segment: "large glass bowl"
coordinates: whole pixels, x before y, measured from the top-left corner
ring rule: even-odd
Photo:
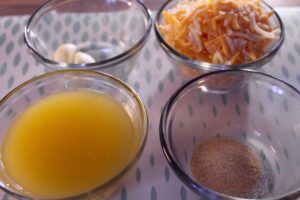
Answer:
[[[185,185],[205,199],[243,199],[234,196],[230,196],[220,193],[208,188],[196,181],[192,174],[190,164],[194,149],[200,144],[215,138],[229,138],[237,140],[251,147],[262,164],[262,174],[257,192],[248,197],[255,199],[294,199],[300,195],[300,156],[299,151],[300,139],[300,94],[297,89],[282,81],[266,74],[245,70],[224,70],[203,75],[190,81],[183,86],[170,98],[163,111],[160,122],[160,141],[166,158],[175,173]]]
[[[181,1],[179,0],[168,0],[160,9],[157,14],[155,20],[154,26],[155,32],[158,42],[177,71],[180,74],[184,75],[184,77],[189,79],[200,75],[206,73],[219,70],[234,69],[257,69],[261,67],[265,64],[269,62],[276,54],[282,45],[284,40],[285,34],[284,26],[282,21],[280,17],[276,11],[269,5],[262,0],[262,6],[264,10],[274,13],[270,20],[272,24],[279,28],[281,32],[280,33],[279,38],[275,41],[273,43],[266,53],[261,57],[251,62],[239,64],[216,64],[198,60],[195,60],[181,53],[174,48],[165,40],[163,35],[159,31],[158,25],[163,23],[165,19],[164,20],[163,11],[171,9]]]
[[[29,107],[47,96],[63,92],[78,90],[93,91],[111,97],[124,108],[131,120],[133,125],[132,140],[132,146],[127,147],[128,155],[127,161],[123,165],[109,180],[85,193],[64,199],[104,199],[111,195],[120,185],[122,180],[127,173],[137,161],[141,154],[145,145],[147,136],[148,122],[147,114],[144,106],[140,99],[134,90],[121,81],[111,76],[97,72],[82,70],[64,70],[49,73],[36,77],[22,84],[14,89],[3,98],[0,102],[0,145],[1,147],[0,154],[2,154],[3,141],[7,134],[9,129],[18,116]],[[1,159],[0,172],[0,188],[9,194],[19,199],[48,199],[45,197],[34,196],[14,182],[7,172]]]
[[[152,25],[152,22],[149,9],[139,0],[117,0],[113,1],[109,0],[51,0],[46,3],[36,10],[29,19],[24,33],[25,37],[25,42],[35,58],[50,70],[75,69],[80,69],[99,70],[113,75],[125,80],[134,66],[136,56],[148,39]],[[71,43],[76,45],[79,51],[90,54],[96,62],[80,64],[70,64],[58,62],[54,60],[54,54],[58,47],[67,43]]]

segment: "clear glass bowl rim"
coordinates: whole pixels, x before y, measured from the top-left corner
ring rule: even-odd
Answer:
[[[36,10],[34,12],[30,17],[26,25],[24,32],[24,40],[28,48],[35,58],[40,62],[48,67],[56,70],[69,69],[96,69],[100,68],[105,69],[114,67],[118,64],[125,61],[137,53],[145,44],[150,35],[151,31],[152,23],[151,12],[149,8],[140,0],[136,0],[130,1],[138,4],[142,8],[145,21],[147,27],[142,37],[131,47],[127,50],[118,55],[108,59],[102,61],[98,61],[93,63],[79,64],[69,64],[57,62],[44,56],[36,50],[33,44],[30,36],[31,30],[30,28],[31,24],[35,22],[34,19],[36,17],[47,12],[53,6],[66,3],[65,1],[59,0],[49,0],[43,4]],[[116,0],[119,1],[121,0]]]
[[[126,90],[131,94],[131,98],[135,100],[138,104],[140,111],[142,115],[142,136],[136,154],[132,158],[132,159],[128,164],[124,166],[122,170],[107,182],[85,193],[70,197],[55,199],[60,200],[75,200],[88,197],[93,194],[99,192],[104,191],[124,176],[138,160],[143,151],[147,140],[148,134],[148,115],[145,107],[142,101],[136,92],[128,85],[124,82],[108,74],[100,72],[86,70],[72,69],[66,69],[68,70],[63,70],[51,72],[37,76],[23,83],[16,87],[12,90],[0,100],[0,107],[2,109],[12,96],[17,95],[20,90],[27,86],[31,84],[39,81],[43,81],[44,79],[49,77],[75,73],[76,74],[81,74],[97,76],[103,78],[109,79],[118,84],[122,86],[124,90]],[[0,189],[1,189],[10,195],[18,199],[31,200],[35,198],[33,198],[19,194],[11,190],[4,187],[0,183]],[[42,198],[42,200],[54,200],[52,199]],[[2,111],[0,108],[0,113]]]
[[[211,72],[197,77],[191,80],[186,83],[173,93],[165,105],[162,112],[160,120],[159,129],[159,135],[160,141],[164,156],[178,178],[189,188],[200,196],[204,194],[204,193],[212,199],[237,200],[255,200],[253,199],[239,198],[223,194],[210,189],[194,181],[182,168],[177,162],[175,157],[173,155],[172,150],[168,147],[170,142],[164,135],[169,135],[168,131],[167,123],[169,116],[169,114],[180,95],[188,89],[194,84],[203,79],[216,75],[220,75],[228,73],[242,73],[250,75],[255,74],[267,78],[271,79],[286,86],[288,88],[296,93],[299,98],[300,96],[300,92],[297,88],[286,82],[273,76],[260,72],[252,70],[246,69],[244,70],[234,69],[232,70],[223,70]],[[275,198],[264,198],[261,200],[290,200],[295,199],[300,196],[300,186],[299,188],[289,193],[279,196]]]
[[[207,62],[200,61],[194,60],[182,54],[169,45],[167,41],[165,41],[158,28],[159,21],[162,15],[162,13],[169,4],[178,0],[167,0],[159,10],[155,18],[154,25],[155,33],[159,43],[162,48],[169,56],[178,61],[193,69],[200,70],[208,71],[212,71],[230,69],[255,69],[261,66],[261,64],[264,64],[278,52],[284,41],[285,37],[285,30],[284,25],[278,13],[267,3],[263,0],[261,0],[262,4],[269,8],[273,12],[275,17],[279,24],[280,30],[281,30],[279,39],[274,45],[270,51],[263,56],[253,62],[249,62],[240,64],[215,64]]]

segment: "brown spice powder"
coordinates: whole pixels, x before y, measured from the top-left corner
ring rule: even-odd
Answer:
[[[192,157],[190,164],[192,173],[196,180],[203,185],[221,193],[233,196],[246,198],[255,188],[259,182],[262,175],[262,169],[261,162],[251,148],[237,140],[225,138],[216,138],[201,144],[195,148]]]

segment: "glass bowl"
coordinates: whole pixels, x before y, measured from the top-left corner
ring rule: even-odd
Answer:
[[[298,90],[285,82],[265,74],[248,70],[225,70],[206,74],[191,80],[174,93],[165,106],[160,121],[160,140],[166,159],[179,179],[188,187],[204,199],[294,199],[300,195],[300,155],[297,150],[300,143],[300,94]],[[255,190],[243,197],[231,196],[218,192],[203,185],[194,178],[191,169],[191,161],[195,148],[217,138],[233,139],[245,144],[252,149],[261,165],[262,174]],[[216,84],[221,80],[237,80],[234,83],[229,81],[227,86],[225,81],[220,84]],[[221,155],[225,155],[223,151]]]
[[[34,78],[22,84],[14,89],[3,98],[0,102],[0,124],[1,128],[0,133],[1,155],[0,176],[0,188],[9,194],[19,199],[52,199],[46,197],[36,196],[30,193],[12,180],[11,176],[7,172],[5,168],[5,164],[2,159],[3,157],[3,142],[12,124],[16,119],[22,113],[29,107],[44,98],[59,93],[78,90],[90,91],[104,95],[112,98],[123,107],[132,122],[133,128],[131,139],[131,146],[125,148],[128,153],[127,161],[123,163],[119,170],[107,181],[85,193],[70,197],[61,199],[104,199],[111,195],[120,185],[122,180],[127,173],[137,161],[143,150],[147,138],[148,122],[147,114],[144,106],[140,99],[133,89],[121,81],[113,77],[103,73],[83,70],[64,70],[47,73]]]
[[[261,57],[251,62],[244,63],[240,64],[216,64],[203,61],[195,60],[181,53],[174,48],[165,40],[163,35],[160,33],[158,25],[165,21],[163,14],[164,11],[172,9],[175,6],[181,1],[179,0],[169,0],[161,7],[156,16],[154,26],[155,32],[158,42],[166,54],[168,58],[175,68],[178,73],[184,75],[184,77],[189,79],[200,75],[204,73],[220,70],[233,69],[257,69],[261,67],[265,64],[269,62],[276,54],[282,45],[284,40],[285,35],[284,26],[280,17],[276,11],[269,5],[262,0],[262,6],[264,10],[275,13],[270,19],[272,24],[273,24],[281,30],[278,40],[274,42],[265,54]]]
[[[139,0],[131,0],[127,1],[119,0],[112,1],[108,0],[53,0],[47,2],[35,11],[29,19],[24,34],[26,43],[33,56],[50,70],[75,69],[80,69],[99,70],[113,75],[124,80],[130,72],[134,66],[135,55],[139,52],[149,37],[152,24],[150,12],[148,8]],[[79,64],[71,64],[54,61],[54,55],[56,51],[61,45],[70,43],[76,46],[77,50],[88,54],[94,58],[95,62]]]

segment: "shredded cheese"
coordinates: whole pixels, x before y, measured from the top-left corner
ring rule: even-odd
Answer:
[[[274,14],[263,9],[261,0],[182,0],[171,9],[163,11],[164,21],[158,25],[159,30],[167,42],[174,48],[181,53],[193,59],[219,64],[239,64],[253,61],[263,56],[274,41],[279,39],[280,29],[274,26],[269,20]]]

